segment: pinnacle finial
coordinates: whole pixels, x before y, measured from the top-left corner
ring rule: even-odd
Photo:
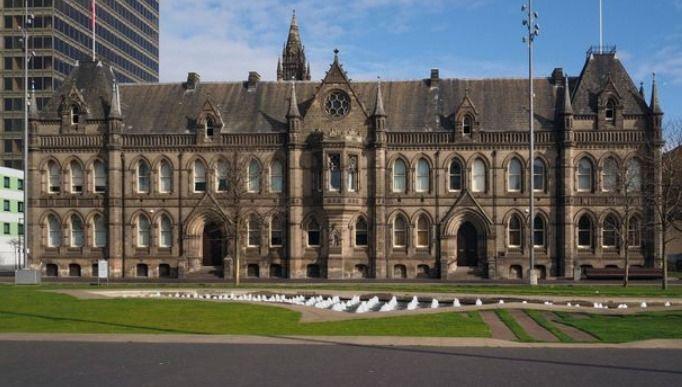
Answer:
[[[573,114],[572,104],[571,99],[569,84],[569,79],[568,75],[565,75],[564,94],[564,100],[563,113],[566,114]]]
[[[28,104],[29,102],[29,117],[32,118],[38,118],[38,110],[37,101],[35,95],[35,83],[32,79],[31,84],[31,92],[30,94]]]
[[[118,86],[114,79],[112,86],[112,95],[109,118],[121,118],[122,114],[121,111],[120,98]]]
[[[295,83],[296,79],[293,75],[291,78],[291,93],[289,101],[289,107],[287,115],[287,119],[300,118],[301,116],[298,106],[296,95],[295,87]]]
[[[336,47],[333,51],[334,53],[334,62],[337,63],[338,63],[338,57],[339,51]]]
[[[652,90],[650,106],[651,111],[655,114],[661,114],[663,113],[661,108],[660,105],[657,88],[656,77],[656,72],[652,73]]]
[[[296,10],[294,8],[292,11],[292,15],[291,24],[292,26],[295,25],[297,26]]]
[[[381,78],[377,76],[377,91],[375,105],[374,116],[377,117],[386,117],[386,114],[384,108],[382,91],[381,90]]]

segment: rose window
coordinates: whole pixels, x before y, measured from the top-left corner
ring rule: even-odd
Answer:
[[[344,116],[349,112],[350,108],[350,99],[348,95],[340,90],[336,90],[328,94],[324,106],[325,112],[333,118],[340,118]]]

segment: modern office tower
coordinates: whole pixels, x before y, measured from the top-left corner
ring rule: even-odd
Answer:
[[[35,87],[37,105],[40,110],[78,61],[92,60],[92,0],[28,0],[2,0],[0,7],[1,60],[0,111],[0,166],[22,168],[23,137],[24,47],[20,27],[24,26],[26,13],[32,16],[28,25],[30,58],[29,67],[29,88]],[[158,82],[159,72],[159,0],[95,0],[96,18],[96,57],[114,68],[117,81],[121,83]]]
[[[23,183],[24,176],[22,171],[9,168],[0,167],[0,200],[2,203],[0,210],[0,271],[13,270],[21,265],[22,261],[22,250],[24,227],[22,219],[24,210],[23,191],[24,190]]]

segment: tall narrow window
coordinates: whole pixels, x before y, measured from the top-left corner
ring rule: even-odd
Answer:
[[[216,124],[215,126],[215,122],[213,118],[209,116],[206,120],[206,135],[210,137],[211,137],[214,135]]]
[[[521,221],[518,215],[512,215],[509,220],[508,227],[508,247],[520,247],[522,239],[522,229]]]
[[[392,177],[393,183],[393,192],[406,192],[406,166],[404,161],[398,158],[393,165],[393,179]]]
[[[247,239],[249,247],[255,247],[260,246],[261,234],[260,235],[261,230],[261,226],[260,221],[257,216],[253,214],[249,216],[247,226]]]
[[[615,118],[615,104],[613,100],[609,100],[607,103],[605,111],[605,115],[606,121],[613,122]]]
[[[76,105],[72,105],[70,111],[70,116],[71,124],[78,124],[80,120],[80,110],[78,106]]]
[[[160,219],[159,230],[159,247],[168,248],[172,246],[172,223],[170,218],[166,215],[162,215]]]
[[[368,226],[367,222],[364,217],[359,217],[356,222],[355,227],[355,246],[368,246]]]
[[[641,246],[641,226],[640,222],[638,218],[634,217],[630,219],[628,226],[628,247],[637,247]]]
[[[323,172],[322,163],[321,158],[319,154],[316,154],[311,157],[312,162],[311,171],[311,176],[312,190],[318,192],[322,192]]]
[[[484,163],[481,159],[477,159],[473,162],[472,169],[472,192],[486,192],[486,168]]]
[[[315,219],[311,219],[307,227],[307,246],[320,246],[320,228],[319,224]]]
[[[137,247],[149,247],[150,243],[151,235],[151,227],[149,219],[143,215],[139,215],[137,225],[138,229],[137,238]]]
[[[416,192],[428,192],[430,188],[430,168],[429,163],[424,159],[422,158],[418,160],[417,167],[416,184],[415,188]]]
[[[641,191],[642,184],[641,167],[640,162],[636,159],[630,159],[627,164],[626,181],[626,187],[629,192],[637,192]]]
[[[228,189],[228,182],[229,166],[226,160],[221,160],[217,162],[216,173],[216,178],[217,182],[216,186],[218,192],[226,192]]]
[[[271,186],[270,188],[271,192],[276,193],[280,193],[283,191],[284,179],[284,174],[282,162],[278,160],[272,162],[270,169],[270,182]]]
[[[103,162],[99,160],[95,161],[93,166],[94,176],[94,193],[104,193],[106,190],[107,181],[106,170],[105,166]]]
[[[604,220],[602,231],[602,246],[606,248],[613,248],[617,246],[617,237],[618,223],[616,219],[613,215],[608,215]]]
[[[358,156],[354,155],[349,156],[347,172],[347,190],[350,192],[356,192],[358,189]]]
[[[449,191],[458,191],[462,189],[462,168],[460,163],[458,160],[454,160],[450,163],[449,170]]]
[[[465,115],[462,122],[463,134],[467,135],[471,134],[473,126],[473,118],[469,115]]]
[[[97,248],[106,246],[107,235],[106,222],[105,224],[104,216],[100,215],[96,215],[93,220],[93,247]]]
[[[274,247],[278,247],[283,245],[283,231],[282,220],[279,216],[275,216],[271,219],[270,226],[270,246]]]
[[[395,217],[393,224],[393,247],[405,247],[407,240],[407,222],[401,214]]]
[[[592,221],[588,215],[584,215],[579,219],[578,226],[578,248],[592,248]]]
[[[615,191],[617,187],[618,177],[618,166],[615,160],[611,156],[604,161],[602,172],[602,190],[606,192],[610,192]]]
[[[534,219],[533,226],[533,239],[534,247],[544,247],[546,243],[546,234],[545,229],[546,231],[545,223],[544,219],[540,216],[536,215]]]
[[[62,234],[61,225],[57,217],[53,215],[49,215],[47,224],[48,228],[48,247],[59,247],[62,242]]]
[[[72,247],[82,247],[84,243],[84,236],[83,223],[80,217],[76,215],[72,215],[70,219],[70,232],[71,230],[70,245]]]
[[[160,164],[159,171],[159,193],[169,193],[172,191],[173,179],[173,169],[171,165],[168,161],[162,160]]]
[[[194,165],[194,192],[206,192],[206,168],[203,162],[199,160],[195,160]]]
[[[522,185],[522,167],[521,163],[518,159],[514,158],[509,162],[507,171],[508,177],[508,191],[513,192],[520,192]]]
[[[249,164],[248,169],[248,192],[252,193],[256,193],[260,192],[261,171],[261,167],[258,161],[254,159],[252,159]]]
[[[578,191],[585,192],[591,192],[593,184],[592,186],[593,171],[592,162],[587,158],[583,158],[578,162],[577,175],[577,179]]]
[[[533,164],[533,187],[536,192],[544,192],[545,190],[546,169],[544,161],[540,158],[536,158]]]
[[[61,184],[61,172],[59,167],[56,162],[50,161],[48,165],[48,175],[49,193],[59,193]]]
[[[340,154],[330,154],[328,157],[329,179],[329,191],[339,191],[341,188],[341,179]]]
[[[148,163],[143,160],[138,161],[137,172],[138,185],[137,189],[138,193],[150,193],[150,168]]]
[[[424,215],[422,215],[418,218],[417,225],[417,247],[428,247],[430,244],[430,226],[428,218]]]
[[[70,165],[71,191],[73,193],[83,193],[83,169],[81,165],[77,161],[72,161]]]

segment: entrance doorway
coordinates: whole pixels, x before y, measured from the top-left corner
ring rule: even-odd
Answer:
[[[224,228],[221,224],[214,222],[205,224],[203,234],[203,256],[202,265],[207,266],[217,266],[222,265],[226,250],[226,236],[224,230]]]
[[[474,267],[478,265],[478,237],[476,228],[470,222],[466,222],[460,226],[457,235],[457,265],[459,266]]]

